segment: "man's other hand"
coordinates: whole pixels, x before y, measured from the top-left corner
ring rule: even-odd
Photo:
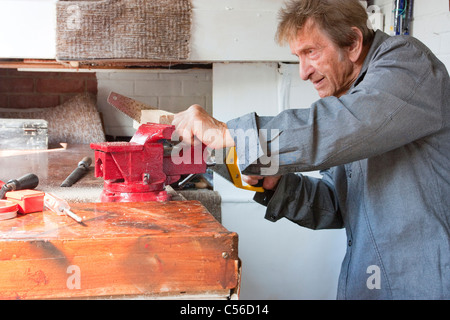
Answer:
[[[277,186],[281,176],[265,176],[267,177],[261,176],[250,176],[242,175],[242,180],[246,183],[250,185],[256,185],[262,178],[263,180],[264,178],[262,187],[266,190],[274,190]]]

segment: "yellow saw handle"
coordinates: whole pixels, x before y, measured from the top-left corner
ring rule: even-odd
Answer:
[[[242,189],[258,192],[263,192],[265,191],[263,187],[258,187],[250,185],[243,185],[239,168],[237,164],[237,156],[236,149],[235,147],[231,147],[228,152],[226,159],[226,164],[227,168],[235,186]]]

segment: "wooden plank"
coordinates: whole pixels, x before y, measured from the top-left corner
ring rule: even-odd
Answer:
[[[72,210],[84,219],[85,227],[66,217],[57,215],[49,211],[25,215],[15,219],[0,221],[0,299],[27,299],[68,298],[140,295],[144,296],[177,295],[188,293],[229,292],[238,286],[238,272],[237,235],[227,230],[211,216],[198,201],[174,201],[165,203],[156,202],[138,203],[72,203]]]
[[[174,118],[174,114],[163,110],[141,110],[140,124],[151,123],[168,124],[172,124],[172,122]]]
[[[155,107],[146,104],[115,92],[111,92],[108,97],[107,102],[126,115],[137,122],[137,123],[144,124],[149,122],[153,123],[164,124],[172,124],[174,114],[163,110],[160,110]]]

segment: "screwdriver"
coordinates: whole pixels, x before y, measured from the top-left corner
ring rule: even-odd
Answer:
[[[70,207],[68,203],[64,200],[56,196],[55,194],[51,193],[45,193],[44,200],[44,204],[47,208],[56,213],[59,215],[64,215],[64,214],[70,217],[79,223],[82,223],[82,218],[80,217],[70,210]]]
[[[17,179],[12,179],[8,181],[1,187],[0,192],[0,199],[3,199],[6,193],[9,191],[28,189],[32,189],[36,188],[39,183],[39,179],[35,174],[29,173]]]

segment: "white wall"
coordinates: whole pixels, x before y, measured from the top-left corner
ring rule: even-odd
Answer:
[[[56,21],[56,5],[57,0],[0,0],[0,58],[16,58],[51,59],[55,57],[56,53],[55,39]]]
[[[294,61],[293,56],[288,52],[273,44],[277,25],[277,14],[284,0],[193,0],[191,52],[190,58],[195,61]]]
[[[219,177],[215,176],[215,189],[222,194],[222,222],[227,229],[237,232],[239,236],[239,255],[243,265],[242,274],[241,299],[336,299],[337,281],[343,256],[345,252],[345,234],[343,230],[330,230],[314,231],[303,228],[283,219],[275,223],[264,220],[265,208],[252,201],[253,192],[238,189]],[[213,113],[216,118],[225,121],[255,111],[260,115],[275,115],[282,109],[290,107],[307,107],[318,98],[310,84],[300,81],[297,70],[298,65],[283,65],[279,68],[278,63],[254,63],[250,64],[230,63],[215,63],[213,71]]]

